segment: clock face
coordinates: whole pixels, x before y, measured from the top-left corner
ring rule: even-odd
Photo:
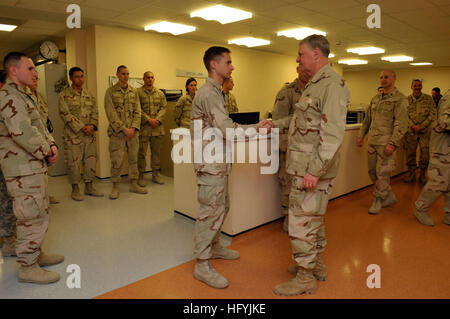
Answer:
[[[41,55],[46,59],[56,60],[58,57],[59,53],[59,49],[55,43],[50,41],[44,41],[40,46],[39,50]]]

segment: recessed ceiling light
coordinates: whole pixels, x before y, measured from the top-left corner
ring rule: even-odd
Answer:
[[[221,5],[214,6],[192,12],[190,14],[191,18],[195,17],[199,17],[209,21],[210,20],[214,20],[220,22],[221,24],[225,24],[247,19],[252,18],[252,13],[250,12],[237,9]]]
[[[359,54],[357,55],[365,55],[376,54],[380,54],[385,52],[385,50],[380,48],[374,47],[360,47],[356,48],[353,48],[347,49],[347,52]]]
[[[156,23],[151,25],[145,26],[145,31],[152,30],[163,33],[163,32],[167,32],[176,35],[182,34],[195,31],[196,29],[195,27],[181,24],[173,23],[165,21],[161,21],[163,22]]]
[[[302,28],[299,28],[281,31],[276,34],[279,36],[284,36],[294,38],[298,40],[304,39],[305,38],[311,35],[316,34],[326,36],[326,32],[306,27]]]
[[[329,58],[334,58],[335,56],[335,54],[334,53],[330,53],[328,57]]]
[[[390,56],[386,57],[382,57],[381,59],[386,61],[393,62],[400,62],[413,61],[414,59],[414,58],[407,56]]]
[[[16,27],[17,29],[17,25],[0,24],[0,31],[5,31],[10,32],[14,30]]]
[[[353,59],[347,59],[343,60],[339,60],[338,63],[340,64],[355,65],[359,65],[368,64],[368,62],[367,60]]]
[[[433,65],[433,63],[429,62],[422,62],[418,63],[409,63],[410,65],[417,66],[422,66]]]
[[[269,45],[270,43],[271,42],[267,40],[250,37],[245,37],[247,38],[242,38],[231,40],[228,41],[228,44],[231,44],[244,45],[248,47],[254,47],[258,46]]]

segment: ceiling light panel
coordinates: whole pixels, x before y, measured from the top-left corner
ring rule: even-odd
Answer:
[[[290,38],[294,38],[298,40],[304,39],[305,38],[311,35],[316,34],[326,36],[326,32],[306,27],[302,27],[304,28],[299,28],[281,31],[276,34],[279,36],[285,36]]]
[[[182,24],[173,23],[165,21],[164,21],[150,25],[144,27],[145,31],[147,31],[151,30],[163,33],[165,32],[170,33],[174,35],[177,35],[192,32],[196,30],[196,28],[195,27]]]
[[[0,24],[0,31],[5,31],[10,32],[14,30],[16,27],[17,29],[17,25]]]
[[[367,55],[376,54],[380,54],[385,52],[385,50],[380,48],[374,47],[360,47],[356,48],[353,48],[347,49],[347,52],[359,54],[357,55]]]
[[[417,63],[410,63],[410,65],[417,66],[424,66],[433,65],[433,63],[429,62],[421,62]]]
[[[221,5],[214,6],[192,12],[190,14],[191,18],[195,17],[199,17],[209,21],[214,20],[220,22],[221,24],[225,24],[252,18],[252,13],[250,12],[237,9]]]
[[[413,61],[414,59],[413,57],[405,56],[390,56],[386,57],[382,57],[381,59],[386,61],[393,62],[402,62]]]
[[[245,37],[247,38],[242,38],[231,40],[228,41],[228,44],[244,45],[248,47],[253,47],[260,46],[269,45],[271,42],[267,40],[250,37]]]
[[[368,64],[368,61],[364,60],[356,59],[347,59],[343,60],[339,60],[338,63],[340,64],[355,65],[359,65]]]

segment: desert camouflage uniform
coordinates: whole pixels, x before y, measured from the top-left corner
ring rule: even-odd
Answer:
[[[294,81],[284,86],[277,94],[272,114],[272,120],[278,120],[288,116],[292,116],[295,110],[295,105],[299,100],[303,91],[296,78]],[[279,134],[279,145],[280,149],[279,156],[279,161],[280,165],[278,174],[281,190],[281,206],[283,215],[288,215],[289,207],[289,196],[291,188],[291,176],[286,171],[286,156],[288,140],[288,128],[284,128]]]
[[[211,248],[219,243],[220,231],[229,209],[228,184],[228,176],[231,172],[231,164],[226,162],[226,152],[224,148],[222,154],[222,163],[194,163],[194,168],[197,176],[198,194],[198,200],[200,204],[200,208],[195,226],[194,241],[194,254],[196,258],[204,260],[209,259],[212,257]],[[202,136],[207,129],[215,128],[221,132],[222,136],[226,136],[226,129],[241,127],[245,129],[249,127],[255,127],[255,125],[247,126],[241,126],[231,120],[228,111],[225,106],[225,96],[219,84],[213,78],[207,78],[206,83],[197,91],[193,101],[191,117],[191,135],[195,146],[195,138],[202,138],[194,134],[195,121],[202,120]],[[205,140],[200,140],[198,144],[204,147],[210,143]],[[200,151],[194,149],[194,153]]]
[[[327,243],[325,232],[324,219],[330,193],[338,170],[340,147],[345,135],[347,105],[350,101],[350,93],[344,80],[328,64],[321,68],[305,87],[301,97],[296,106],[295,112],[290,123],[286,118],[273,122],[275,126],[282,129],[289,125],[286,172],[292,176],[292,185],[289,200],[289,233],[294,259],[300,268],[307,270],[313,270],[322,254]],[[306,189],[303,185],[303,180],[306,173],[320,178],[315,189]]]
[[[55,142],[45,126],[36,104],[32,97],[8,79],[6,84],[0,91],[0,154],[1,166],[8,191],[13,201],[13,209],[16,217],[17,235],[16,250],[18,263],[25,266],[30,266],[36,263],[41,252],[40,247],[48,228],[49,218],[48,186],[46,157],[50,151],[50,145]]]
[[[5,180],[2,172],[0,168],[0,238],[5,237],[9,237],[13,236],[16,232],[16,219],[14,215],[13,208],[13,203],[11,198],[8,193]]]
[[[438,115],[436,124],[432,130],[430,140],[430,160],[428,168],[428,177],[429,179],[415,204],[417,210],[422,213],[426,212],[441,195],[444,194],[445,202],[444,210],[450,215],[450,89],[440,100],[438,108]]]
[[[68,169],[68,178],[70,184],[78,184],[81,180],[80,172],[83,166],[83,180],[86,182],[92,182],[95,178],[97,156],[96,143],[96,133],[98,125],[98,110],[95,98],[84,88],[80,94],[71,87],[67,87],[59,94],[59,110],[60,116],[64,124],[64,147],[66,164]],[[85,135],[81,130],[85,125],[94,125],[94,132],[89,136]]]
[[[408,119],[407,111],[408,101],[406,97],[395,88],[394,91],[388,94],[377,94],[371,101],[366,111],[366,115],[359,132],[359,138],[364,138],[368,133],[368,159],[369,175],[375,186],[374,196],[384,201],[391,191],[390,182],[391,173],[395,168],[395,161],[396,151],[390,156],[386,156],[384,151],[387,144],[393,145],[396,149],[401,146],[401,142],[406,131],[407,131]]]
[[[226,109],[227,109],[229,113],[235,113],[239,112],[239,108],[238,110],[236,99],[234,95],[230,92],[226,93],[225,92]]]
[[[181,97],[176,104],[173,112],[174,120],[178,127],[181,127],[190,129],[190,118],[192,107],[192,100],[191,96],[188,94],[186,95]]]
[[[141,120],[140,129],[139,148],[138,163],[139,173],[144,173],[146,168],[147,161],[146,160],[146,154],[150,143],[151,155],[151,164],[152,172],[160,171],[160,161],[161,157],[160,153],[162,137],[165,133],[163,124],[165,115],[167,110],[167,103],[165,95],[161,90],[154,88],[150,91],[143,86],[137,90],[139,96],[141,107]],[[150,118],[157,119],[160,123],[159,127],[153,128],[151,127],[148,121]]]
[[[408,111],[408,129],[405,135],[405,141],[407,153],[407,164],[409,170],[415,170],[417,165],[416,160],[416,154],[418,143],[420,148],[420,160],[419,165],[420,169],[424,170],[428,167],[429,157],[429,143],[432,125],[436,117],[436,108],[433,100],[431,96],[423,93],[417,100],[413,95],[408,95],[408,101],[409,105],[407,109]],[[415,133],[411,126],[421,124],[425,128],[419,133]]]
[[[111,162],[111,182],[119,182],[121,173],[125,149],[127,148],[128,152],[129,176],[130,180],[138,179],[138,171],[137,162],[139,146],[139,133],[141,118],[141,109],[137,90],[129,85],[126,89],[122,89],[118,83],[106,90],[104,106],[106,114],[109,121],[108,134],[110,140],[109,147]],[[132,139],[126,141],[123,131],[124,128],[135,128],[135,134]]]

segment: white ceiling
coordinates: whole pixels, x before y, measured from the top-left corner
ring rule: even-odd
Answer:
[[[0,32],[0,57],[10,50],[25,50],[45,39],[56,39],[64,37],[66,31],[67,5],[73,3],[81,4],[82,27],[97,24],[143,30],[145,25],[165,19],[173,22],[189,24],[198,27],[196,31],[178,37],[226,45],[228,40],[238,37],[251,36],[263,38],[272,41],[271,45],[253,49],[296,56],[298,40],[277,36],[275,32],[290,28],[305,26],[316,28],[326,32],[331,45],[331,49],[336,55],[335,61],[342,58],[354,58],[360,56],[345,52],[348,47],[371,45],[384,48],[387,55],[405,54],[415,57],[415,62],[428,61],[433,62],[435,66],[450,66],[450,0],[259,0],[225,0],[221,1],[207,0],[0,0],[0,23],[16,22],[21,25],[12,32]],[[223,4],[253,12],[252,19],[225,25],[212,21],[188,17],[191,11],[212,5]],[[389,67],[407,67],[407,63],[388,63],[380,60],[381,54],[362,57],[370,62],[365,66],[345,66],[343,70],[354,70]],[[365,11],[370,2],[381,6],[381,29],[367,29],[366,20],[370,14]]]

